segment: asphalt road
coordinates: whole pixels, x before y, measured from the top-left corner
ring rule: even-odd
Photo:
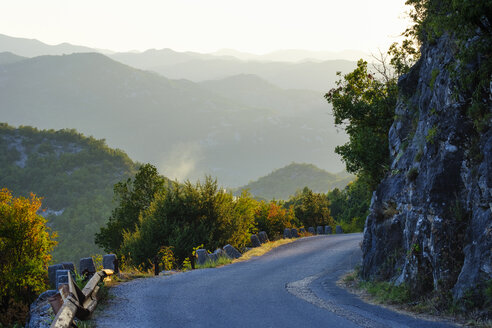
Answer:
[[[97,328],[114,327],[249,327],[319,327],[342,328],[361,327],[378,328],[409,327],[421,328],[432,327],[454,327],[449,324],[422,320],[396,313],[381,307],[367,304],[335,285],[340,276],[360,262],[361,251],[359,246],[362,234],[346,234],[303,238],[275,249],[263,256],[247,261],[213,269],[196,270],[167,276],[135,280],[110,289],[114,296],[95,319]]]

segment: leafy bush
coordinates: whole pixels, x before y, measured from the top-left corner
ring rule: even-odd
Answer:
[[[363,231],[366,218],[369,213],[369,209],[372,193],[369,185],[359,178],[342,190],[334,189],[327,194],[330,204],[330,212],[336,222],[341,225],[345,232],[358,232]]]
[[[217,182],[208,176],[203,183],[198,182],[194,185],[188,181],[184,184],[173,183],[168,189],[158,192],[147,210],[141,212],[135,231],[125,231],[123,235],[123,243],[119,252],[132,259],[134,264],[140,264],[146,267],[151,266],[149,259],[153,259],[162,246],[174,246],[174,255],[179,262],[190,256],[195,245],[202,244],[208,249],[214,249],[229,244],[237,248],[244,247],[249,241],[251,233],[254,229],[254,210],[257,204],[248,193],[244,192],[240,197],[236,198],[218,187]]]
[[[307,227],[312,227],[328,225],[334,226],[335,224],[333,219],[330,214],[330,202],[326,195],[321,193],[315,193],[306,186],[301,192],[290,198],[288,202],[286,202],[284,206],[288,208],[293,207],[294,211],[295,217],[300,223],[300,225]]]
[[[20,197],[15,199],[9,189],[0,189],[0,312],[0,322],[6,326],[16,322],[22,324],[26,318],[28,306],[38,294],[46,289],[47,267],[51,259],[50,253],[56,244],[54,240],[55,235],[46,227],[46,220],[37,213],[41,206],[41,199],[32,194],[29,198]]]
[[[271,240],[275,240],[281,238],[285,228],[291,228],[298,225],[298,223],[294,215],[293,208],[285,209],[280,202],[272,200],[268,203],[263,201],[259,203],[256,209],[255,214],[256,226],[258,231],[265,231]]]
[[[114,197],[119,202],[118,206],[114,209],[107,225],[101,228],[99,233],[96,234],[95,239],[96,244],[103,248],[108,252],[118,253],[122,243],[124,231],[131,233],[135,230],[138,224],[139,216],[144,210],[148,208],[153,200],[156,193],[163,191],[166,186],[166,179],[158,174],[157,169],[150,164],[145,164],[140,167],[133,179],[129,178],[125,181],[114,184]]]

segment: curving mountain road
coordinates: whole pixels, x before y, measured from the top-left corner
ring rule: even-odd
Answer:
[[[169,276],[135,280],[118,286],[111,290],[114,297],[95,320],[97,327],[225,327],[315,327],[346,328],[357,327],[380,328],[407,327],[423,328],[430,327],[454,327],[448,323],[425,321],[390,311],[381,307],[367,304],[336,286],[335,281],[344,273],[359,263],[361,254],[359,244],[362,238],[362,234],[348,234],[344,235],[320,236],[304,238],[278,248],[261,257],[215,269],[196,270]]]

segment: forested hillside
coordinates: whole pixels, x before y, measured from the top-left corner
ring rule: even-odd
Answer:
[[[109,148],[103,140],[97,140],[91,137],[86,137],[74,130],[40,130],[30,127],[15,128],[2,122],[0,126],[0,186],[12,190],[16,196],[28,196],[31,192],[43,198],[42,204],[43,214],[48,220],[48,225],[58,233],[58,244],[53,253],[55,261],[77,261],[81,257],[102,252],[94,243],[94,235],[107,220],[113,208],[113,185],[135,173],[136,166],[124,152]]]
[[[220,183],[231,187],[238,186],[271,170],[293,161],[313,163],[330,171],[340,171],[342,167],[340,160],[331,154],[335,146],[346,141],[346,135],[333,128],[329,105],[323,104],[321,93],[297,91],[289,92],[273,86],[260,100],[246,100],[247,96],[254,93],[258,79],[234,82],[243,89],[235,93],[226,91],[221,81],[209,82],[206,86],[184,80],[170,80],[155,73],[135,69],[112,60],[101,54],[91,53],[60,56],[40,56],[1,66],[0,93],[0,115],[6,123],[18,125],[30,125],[46,129],[74,128],[84,134],[106,139],[109,146],[126,150],[131,158],[143,162],[149,162],[156,166],[162,174],[174,178],[188,178],[195,180],[209,174],[218,177]]]
[[[274,199],[281,200],[286,200],[301,190],[306,187],[317,193],[326,193],[334,188],[342,189],[350,183],[355,177],[344,172],[333,174],[319,168],[312,164],[300,163],[292,163],[280,169],[275,170],[269,174],[240,188],[235,193],[239,195],[242,190],[247,190],[253,195],[258,198],[268,200]]]

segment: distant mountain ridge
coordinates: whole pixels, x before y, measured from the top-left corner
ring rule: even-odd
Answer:
[[[45,55],[59,55],[77,53],[97,52],[106,53],[111,52],[83,46],[73,45],[69,43],[63,43],[55,45],[49,45],[38,40],[25,38],[13,37],[1,34],[0,35],[0,52],[11,52],[17,55],[27,57],[33,57]]]
[[[3,120],[15,125],[30,125],[42,128],[75,128],[85,134],[107,139],[109,146],[125,149],[133,159],[153,163],[165,176],[196,179],[208,174],[218,177],[221,184],[231,187],[241,185],[267,171],[293,161],[309,161],[332,171],[340,171],[343,166],[333,152],[335,146],[345,142],[347,136],[334,130],[329,106],[325,103],[321,93],[281,89],[253,76],[242,76],[222,82],[218,81],[199,84],[184,80],[171,80],[152,72],[139,70],[117,62],[101,54],[93,53],[83,53],[61,56],[40,56],[1,66],[0,91],[0,114]],[[272,89],[262,98],[248,97],[258,84]],[[226,91],[225,85],[233,82],[242,87],[235,93]]]
[[[309,188],[315,192],[325,193],[335,188],[342,189],[356,178],[345,172],[334,174],[321,169],[312,164],[300,163],[292,163],[284,167],[276,170],[269,174],[258,179],[236,190],[235,195],[240,194],[242,190],[247,190],[256,197],[267,200],[274,199],[286,200],[291,196],[305,187]]]

